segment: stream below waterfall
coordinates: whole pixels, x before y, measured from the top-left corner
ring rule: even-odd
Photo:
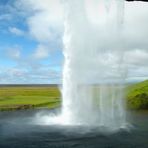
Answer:
[[[148,111],[143,111],[131,112],[127,113],[128,122],[132,125],[128,130],[122,129],[117,132],[112,133],[108,133],[103,131],[103,126],[101,129],[85,127],[83,126],[71,126],[53,125],[49,125],[35,124],[33,121],[35,120],[36,116],[39,112],[45,115],[53,112],[53,113],[58,112],[55,110],[41,110],[30,110],[20,111],[4,112],[0,112],[0,148],[72,148],[128,148],[148,148]]]

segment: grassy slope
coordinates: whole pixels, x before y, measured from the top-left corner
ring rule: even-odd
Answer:
[[[57,87],[0,87],[0,110],[5,110],[22,109],[38,107],[47,107],[51,108],[56,106],[60,104],[60,98],[59,100],[60,93]]]
[[[60,105],[60,93],[57,87],[46,87],[48,86],[42,87],[35,87],[37,86],[31,87],[20,87],[16,86],[18,87],[0,87],[0,110],[8,110],[25,109],[30,108],[45,107],[52,108]],[[148,109],[148,80],[146,81],[131,85],[126,88],[127,96],[127,105],[129,109]]]
[[[135,84],[128,86],[126,90],[127,90],[127,102],[128,108],[133,109],[148,109],[148,80]]]

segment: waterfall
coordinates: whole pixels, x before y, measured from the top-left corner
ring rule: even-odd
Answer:
[[[124,18],[124,0],[64,0],[63,4],[65,16],[64,15],[65,20],[64,24],[65,30],[63,39],[64,47],[63,53],[65,58],[63,70],[62,105],[61,121],[63,124],[78,125],[89,125],[102,126],[110,128],[119,128],[123,126],[126,122],[126,118],[124,98],[124,80],[126,76],[126,71],[124,65],[122,61],[124,54],[124,45],[123,41],[124,39],[122,33]],[[94,12],[92,15],[89,10],[93,10]]]

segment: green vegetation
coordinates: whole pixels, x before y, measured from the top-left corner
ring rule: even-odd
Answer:
[[[0,89],[0,110],[17,110],[21,109],[40,108],[54,108],[60,106],[61,102],[60,98],[60,94],[59,89],[55,86],[41,86],[43,87],[37,86],[30,86],[18,87],[20,86],[7,87],[1,86]],[[146,81],[135,84],[130,85],[126,87],[126,93],[127,105],[128,109],[148,109],[148,80]]]
[[[127,105],[129,109],[148,109],[148,80],[135,84],[131,85],[126,88],[127,92]]]
[[[23,87],[16,86],[12,87],[0,87],[0,110],[16,110],[23,109],[36,108],[43,107],[52,108],[56,107],[60,105],[60,93],[57,87],[46,87],[48,86],[42,87],[28,87],[30,86]]]

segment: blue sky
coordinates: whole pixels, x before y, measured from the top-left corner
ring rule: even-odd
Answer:
[[[50,84],[62,82],[62,70],[64,58],[62,53],[63,47],[62,39],[64,30],[63,12],[62,8],[60,4],[60,0],[0,0],[0,84],[8,84],[39,83],[50,83]],[[147,43],[148,35],[148,28],[147,30],[148,22],[148,3],[136,2],[131,3],[125,2],[124,27],[125,38],[127,42],[125,52],[124,63],[127,69],[127,81],[140,81],[148,79],[148,41]],[[91,14],[88,18],[93,21],[94,12],[93,11],[89,13]],[[87,9],[93,10],[90,3]],[[92,2],[96,0],[91,0]]]
[[[61,83],[61,72],[63,60],[62,49],[62,41],[61,34],[59,34],[53,39],[47,38],[47,40],[38,38],[30,33],[31,28],[28,24],[28,20],[34,13],[31,7],[27,9],[29,10],[25,10],[25,4],[22,0],[22,2],[14,0],[1,0],[0,3],[0,84],[7,83],[45,83]],[[19,5],[22,5],[22,8],[20,9]],[[53,32],[54,34],[54,29]]]

